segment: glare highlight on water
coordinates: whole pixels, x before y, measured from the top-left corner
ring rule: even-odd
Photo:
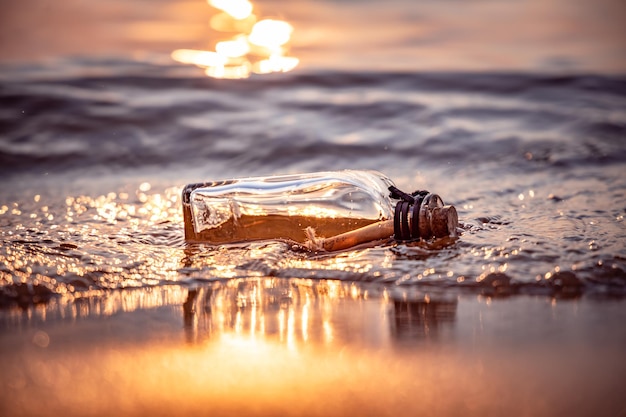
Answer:
[[[233,34],[230,39],[216,42],[214,51],[179,49],[172,52],[171,56],[173,60],[185,64],[191,64],[202,68],[207,76],[215,78],[238,79],[247,78],[252,74],[267,74],[277,72],[289,72],[296,68],[299,63],[299,59],[288,55],[289,45],[293,31],[293,26],[286,21],[274,19],[264,19],[257,21],[257,16],[252,13],[253,5],[246,0],[237,1],[219,0],[209,0],[208,4],[224,12],[213,16],[210,22],[212,29],[218,32]]]
[[[251,15],[253,9],[253,5],[249,1],[245,0],[208,0],[209,4],[214,7],[225,12],[237,20],[241,20],[246,18]]]

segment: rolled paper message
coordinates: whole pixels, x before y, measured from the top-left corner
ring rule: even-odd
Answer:
[[[307,238],[305,245],[309,250],[316,251],[326,251],[330,252],[344,250],[364,243],[383,240],[387,240],[393,238],[395,229],[394,220],[386,220],[334,236],[325,238],[316,236],[315,230],[309,227],[305,231]],[[458,215],[454,206],[449,205],[442,207],[436,207],[431,210],[425,211],[426,216],[420,218],[422,228],[427,234],[421,238],[427,239],[433,237],[438,238],[448,236],[457,237]]]

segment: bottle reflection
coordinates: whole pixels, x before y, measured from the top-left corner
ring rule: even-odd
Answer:
[[[454,323],[456,315],[456,308],[457,304],[456,299],[450,300],[433,300],[427,295],[420,299],[410,301],[404,300],[393,300],[393,319],[390,323],[392,327],[392,334],[395,339],[399,341],[409,341],[426,339],[435,340],[439,337],[442,328],[448,327]]]
[[[233,335],[253,338],[257,337],[276,338],[282,341],[293,338],[295,330],[295,311],[306,305],[301,299],[308,297],[305,293],[311,290],[305,286],[299,287],[294,294],[291,281],[267,279],[238,279],[189,290],[187,298],[183,305],[184,321],[187,341],[191,343],[201,342],[206,339],[227,335]],[[299,318],[298,327],[306,326],[306,321]]]
[[[373,288],[339,281],[327,280],[316,281],[304,279],[246,278],[213,283],[209,285],[189,290],[183,306],[186,341],[191,344],[224,338],[246,341],[262,340],[277,342],[295,350],[306,345],[333,345],[356,344],[382,346],[401,342],[425,340],[438,340],[442,329],[454,323],[456,312],[456,299],[432,299],[427,295],[417,299],[406,300],[406,296],[389,296],[384,287]]]

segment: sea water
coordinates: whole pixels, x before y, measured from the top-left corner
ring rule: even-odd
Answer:
[[[217,80],[171,61],[167,55],[70,57],[34,64],[3,64],[0,81],[0,415],[81,415],[202,413],[210,410],[216,415],[390,415],[426,413],[441,415],[621,415],[626,407],[620,390],[624,377],[626,265],[626,82],[608,36],[603,48],[572,50],[564,39],[578,39],[571,29],[597,26],[563,25],[564,37],[551,37],[554,19],[532,20],[548,46],[561,47],[575,58],[545,58],[540,47],[533,53],[505,47],[490,57],[493,69],[485,68],[466,50],[451,67],[448,55],[427,49],[483,41],[453,31],[443,38],[429,19],[454,26],[440,6],[426,4],[406,15],[403,6],[383,10],[365,1],[358,7],[330,1],[295,16],[302,24],[334,11],[328,25],[347,18],[346,36],[320,50],[303,47],[301,57],[316,56],[318,60],[293,72],[238,80]],[[457,208],[462,230],[457,240],[387,244],[330,254],[308,253],[278,241],[215,245],[184,243],[181,192],[186,183],[338,169],[375,169],[391,177],[401,190],[429,189]],[[349,48],[358,39],[347,35],[370,32],[351,17],[364,14],[403,23],[384,33],[385,49],[370,37],[360,48]],[[506,7],[478,1],[466,16],[507,16]],[[418,56],[402,30],[416,19],[425,42]],[[582,2],[562,16],[549,7],[543,16],[559,16],[571,23],[585,23]],[[320,26],[300,39],[304,46],[327,28]],[[490,22],[495,33],[508,34],[503,20]],[[514,35],[496,36],[500,46],[514,45]],[[515,20],[536,15],[535,2]],[[374,55],[400,59],[376,66]],[[179,39],[159,45],[185,47]],[[103,16],[116,15],[102,5]],[[605,22],[609,32],[616,17]]]
[[[239,177],[351,168],[380,170],[406,190],[433,189],[457,207],[464,232],[458,242],[443,248],[412,242],[344,253],[351,261],[333,266],[278,243],[239,245],[209,259],[231,266],[238,279],[269,271],[275,276],[352,279],[356,270],[360,281],[460,287],[479,285],[489,274],[501,274],[515,290],[554,289],[561,276],[582,292],[622,294],[626,286],[625,224],[626,194],[625,164],[626,84],[622,78],[605,76],[565,76],[506,74],[394,74],[316,73],[233,81],[174,76],[170,67],[134,64],[143,75],[88,76],[69,79],[30,79],[4,82],[0,95],[3,111],[1,232],[4,289],[25,283],[57,293],[82,289],[121,288],[222,278],[219,271],[207,267],[204,253],[220,248],[184,244],[181,193],[185,183]],[[250,264],[251,252],[267,251],[262,259]],[[189,259],[192,265],[181,270],[176,260]]]

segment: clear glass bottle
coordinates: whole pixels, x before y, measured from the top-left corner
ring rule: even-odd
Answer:
[[[423,192],[415,197],[400,192],[389,178],[376,171],[358,170],[345,170],[302,174],[236,179],[187,185],[182,193],[186,240],[216,244],[269,239],[282,239],[308,245],[313,249],[339,250],[366,241],[394,237],[399,240],[405,240],[456,235],[457,216],[453,206],[444,207],[440,198],[436,195]],[[310,243],[321,237],[356,236],[355,231],[369,230],[369,233],[339,244]]]

